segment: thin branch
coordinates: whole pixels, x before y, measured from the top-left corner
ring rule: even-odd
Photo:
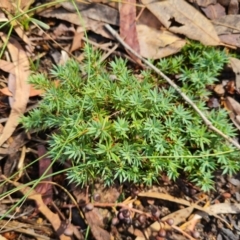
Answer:
[[[207,119],[207,118],[203,113],[194,103],[188,96],[184,94],[178,86],[168,77],[163,73],[160,70],[147,60],[142,57],[123,41],[119,35],[109,24],[105,24],[106,29],[125,47],[125,49],[132,53],[134,55],[141,60],[148,66],[169,83],[181,96],[188,104],[192,106],[193,109],[197,112],[204,122],[208,128],[215,132],[233,145],[240,150],[240,145],[236,141],[225,134],[214,126],[211,121]]]

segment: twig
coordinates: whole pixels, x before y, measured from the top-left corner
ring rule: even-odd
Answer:
[[[140,214],[144,214],[146,217],[151,218],[153,217],[150,213],[144,212],[140,210],[130,207],[126,204],[122,203],[103,203],[96,202],[92,203],[94,207],[102,208],[111,207],[119,207],[127,209],[130,211]],[[75,205],[68,204],[66,205],[60,206],[63,208],[75,207]],[[84,206],[87,204],[78,204],[78,206]]]
[[[189,239],[192,240],[196,240],[196,239],[192,237],[187,233],[182,230],[180,230],[182,229],[174,225],[170,226],[177,231],[181,233]]]
[[[208,128],[215,132],[226,140],[231,143],[237,148],[240,150],[240,145],[234,140],[215,127],[210,120],[207,119],[207,118],[201,111],[188,96],[184,94],[178,86],[168,77],[163,73],[156,67],[147,60],[142,57],[123,41],[119,35],[109,24],[105,24],[106,29],[122,44],[125,48],[126,49],[134,55],[141,60],[159,75],[167,81],[181,96],[188,104],[192,106],[193,109],[197,112],[204,122]]]

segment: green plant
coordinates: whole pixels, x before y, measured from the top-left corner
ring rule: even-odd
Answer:
[[[231,174],[239,170],[238,154],[233,147],[215,133],[208,130],[200,118],[181,98],[172,87],[167,86],[162,80],[157,79],[150,70],[143,71],[140,75],[136,75],[126,67],[126,62],[121,59],[116,59],[108,64],[100,63],[101,54],[92,50],[87,46],[85,50],[89,54],[88,59],[81,67],[74,60],[70,60],[63,66],[55,66],[51,73],[53,78],[59,79],[62,83],[57,87],[42,74],[31,76],[30,82],[37,87],[46,91],[38,109],[31,111],[29,115],[22,117],[21,122],[26,129],[38,128],[42,130],[49,129],[57,129],[51,136],[49,143],[49,154],[55,161],[61,149],[63,149],[59,160],[63,162],[70,159],[75,167],[67,173],[69,179],[79,184],[85,184],[93,181],[104,180],[105,184],[110,185],[116,179],[122,182],[127,181],[137,183],[144,183],[150,185],[157,180],[161,172],[166,172],[170,178],[176,179],[181,172],[185,172],[187,176],[205,191],[213,188],[213,172],[218,169],[222,169],[224,173]],[[227,56],[221,51],[210,48],[201,47],[197,48],[192,42],[192,49],[188,45],[179,56],[166,59],[159,62],[158,66],[164,70],[164,66],[169,68],[166,72],[179,74],[178,81],[183,91],[187,93],[195,103],[220,130],[231,137],[235,137],[235,130],[228,120],[227,112],[223,110],[209,111],[205,104],[205,100],[209,93],[204,86],[214,83],[217,75],[227,61]]]

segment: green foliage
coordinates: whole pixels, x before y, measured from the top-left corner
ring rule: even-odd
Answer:
[[[213,185],[213,172],[218,169],[222,169],[224,173],[233,173],[239,170],[238,155],[234,148],[223,139],[213,132],[209,131],[200,118],[181,98],[172,87],[167,86],[157,79],[151,71],[147,70],[137,76],[126,67],[126,62],[121,59],[116,59],[107,65],[100,63],[101,54],[88,48],[89,59],[80,67],[78,63],[70,59],[65,66],[57,66],[51,71],[52,77],[61,81],[60,86],[57,87],[43,75],[33,75],[29,81],[37,87],[46,91],[38,109],[32,110],[28,116],[22,117],[21,122],[28,131],[33,128],[46,129],[58,129],[51,137],[49,144],[49,153],[54,159],[63,148],[60,161],[71,159],[75,168],[68,172],[69,179],[79,184],[85,184],[93,181],[104,180],[105,184],[110,185],[116,179],[122,182],[126,181],[150,185],[157,180],[161,172],[166,172],[170,178],[175,179],[184,171],[188,177],[204,190],[210,190]],[[162,60],[158,63],[159,68],[167,73],[180,75],[178,81],[183,91],[187,93],[197,105],[218,128],[230,137],[235,137],[234,129],[228,120],[227,113],[223,110],[209,111],[205,105],[204,100],[209,93],[204,86],[214,83],[217,75],[227,61],[227,57],[223,52],[210,48],[205,49],[200,45],[192,44],[184,49],[180,55]],[[228,154],[217,154],[222,152],[228,152]]]

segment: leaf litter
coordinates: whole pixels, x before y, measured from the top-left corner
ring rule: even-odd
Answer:
[[[75,53],[84,46],[84,31],[89,30],[101,37],[97,46],[101,48],[104,41],[114,40],[113,36],[105,30],[104,25],[108,23],[120,28],[121,37],[141,56],[152,59],[157,59],[175,54],[181,50],[187,41],[185,37],[199,41],[207,45],[230,45],[234,48],[239,47],[238,1],[203,1],[199,0],[195,1],[172,0],[156,2],[145,0],[140,2],[128,1],[119,5],[96,1],[86,8],[86,3],[76,3],[84,22],[83,26],[73,4],[69,2],[60,3],[60,7],[44,10],[37,14],[52,27],[56,26],[55,18],[61,21],[62,34],[55,32],[55,39],[66,37],[61,50],[55,46],[61,55],[62,50]],[[217,237],[228,237],[237,238],[226,218],[220,218],[218,214],[238,214],[240,207],[236,189],[227,187],[228,181],[221,178],[216,187],[219,192],[210,194],[205,207],[202,203],[196,204],[195,194],[190,195],[182,192],[183,198],[179,197],[177,193],[181,188],[171,181],[167,183],[163,181],[161,185],[165,192],[147,192],[141,187],[125,187],[114,189],[101,189],[102,185],[94,186],[94,191],[100,195],[101,202],[93,201],[93,210],[85,210],[89,193],[87,189],[82,189],[80,201],[85,201],[82,208],[86,222],[90,227],[93,239],[112,239],[116,236],[126,236],[127,232],[135,235],[136,239],[147,239],[160,230],[168,231],[174,229],[173,238],[178,239],[194,239],[193,234],[198,223],[202,221],[207,225],[205,219],[207,214],[213,216],[224,224],[225,228],[218,233]],[[27,138],[25,134],[19,134],[20,138],[13,137],[13,143],[9,143],[12,135],[16,136],[19,116],[25,112],[30,97],[35,97],[45,93],[39,92],[27,83],[30,72],[30,65],[28,57],[36,50],[35,46],[40,47],[44,44],[38,44],[38,40],[30,40],[31,31],[25,29],[14,21],[12,25],[18,35],[29,47],[30,53],[27,53],[12,35],[10,41],[2,31],[1,36],[2,40],[6,43],[11,58],[11,62],[1,59],[0,68],[9,74],[8,87],[1,85],[1,92],[9,97],[11,112],[0,136],[0,146],[7,151],[0,151],[1,155],[9,155],[9,151],[16,153],[23,150],[24,145],[32,140]],[[35,202],[39,210],[51,225],[60,239],[70,239],[69,232],[76,232],[75,237],[82,240],[82,236],[70,222],[63,220],[58,213],[53,212],[46,204],[50,204],[53,198],[51,185],[42,182],[44,187],[40,189],[39,184],[35,190],[20,183],[3,177],[7,181],[17,187],[21,187],[20,192]],[[230,93],[223,84],[222,87],[223,104],[229,111],[230,117],[238,129],[240,129],[238,121],[240,108],[237,98],[239,86],[239,63],[238,59],[231,58],[231,68],[235,75],[235,88]],[[127,216],[129,211],[132,226],[139,221],[142,227],[127,229],[128,221],[126,217],[123,226],[118,225],[112,230],[107,230],[103,215],[110,221],[109,215],[118,217],[122,212]],[[39,162],[39,178],[51,162],[49,158],[42,158]],[[16,5],[8,3],[0,3],[0,8],[13,13],[16,9]],[[20,9],[25,11],[30,8],[34,1],[21,1]],[[28,223],[22,223],[20,233],[26,233],[40,239],[40,235],[35,232],[23,232]],[[38,144],[30,144],[34,154],[34,149],[45,149],[44,145]],[[45,190],[51,192],[49,200],[44,203],[43,196]],[[140,221],[143,213],[150,218],[147,223]],[[132,196],[132,201],[124,203],[125,194]],[[155,216],[151,209],[160,210],[160,218]],[[170,213],[164,215],[162,207],[166,205]],[[74,196],[78,198],[78,186],[74,186]],[[144,198],[157,200],[151,204],[146,203]],[[176,196],[168,193],[170,186],[176,188],[173,192]],[[2,18],[4,22],[11,19],[11,15],[6,15]],[[206,239],[208,232],[204,231],[200,239]],[[174,219],[174,226],[165,222],[170,219]],[[190,191],[197,191],[190,186],[183,186]],[[237,175],[228,182],[239,181]],[[74,30],[72,33],[68,31],[70,23]],[[105,208],[108,214],[101,213],[101,208]],[[237,221],[233,215],[233,223],[237,225]],[[202,8],[202,12],[192,6]],[[228,195],[233,202],[228,203]],[[213,219],[212,224],[219,226]],[[27,227],[34,229],[33,224]],[[175,207],[169,206],[170,201]],[[134,58],[132,54],[128,52],[129,56]],[[2,222],[5,227],[9,224]],[[46,179],[52,181],[51,176]],[[139,200],[142,204],[135,204]],[[226,79],[227,83],[233,80]],[[64,175],[59,176],[66,180]],[[142,17],[147,13],[147,18]],[[221,199],[217,203],[216,198]],[[15,223],[12,219],[9,223]],[[230,96],[225,97],[229,92]],[[215,20],[211,21],[207,18]],[[83,225],[79,224],[83,229]]]

